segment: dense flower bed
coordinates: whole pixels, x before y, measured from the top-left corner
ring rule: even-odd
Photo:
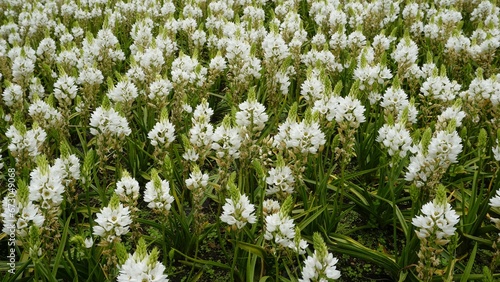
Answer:
[[[500,99],[500,78],[497,74],[500,39],[500,9],[494,0],[387,1],[297,0],[138,1],[134,0],[28,1],[0,0],[0,147],[2,236],[4,282],[27,276],[38,280],[143,281],[323,281],[350,279],[338,258],[361,259],[383,270],[382,278],[403,281],[431,281],[433,277],[494,280],[500,256],[499,225]],[[360,231],[383,236],[384,246],[369,246],[355,240]],[[362,219],[349,225],[352,214]]]

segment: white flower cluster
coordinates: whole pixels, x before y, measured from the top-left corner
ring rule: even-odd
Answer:
[[[429,76],[426,80],[422,85],[420,90],[424,96],[429,96],[435,99],[440,100],[445,102],[452,101],[458,96],[460,91],[461,85],[454,81],[450,81],[447,76],[439,76]]]
[[[153,175],[153,179],[146,184],[146,189],[144,192],[144,200],[148,205],[149,208],[157,210],[161,212],[169,211],[171,207],[172,202],[174,201],[174,197],[170,195],[170,185],[168,181],[160,179],[158,175]]]
[[[90,132],[93,135],[97,135],[101,134],[110,135],[116,138],[121,139],[131,134],[131,130],[125,117],[122,117],[114,108],[106,109],[101,106],[96,109],[92,114],[89,123],[91,127]]]
[[[404,90],[397,86],[390,86],[385,92],[382,97],[382,102],[381,100],[380,106],[384,108],[387,113],[386,115],[390,114],[395,117],[397,117],[397,122],[401,121],[403,117],[402,114],[407,107],[408,111],[407,121],[414,124],[417,120],[417,116],[418,112],[415,106],[411,104],[406,93],[405,94]]]
[[[199,188],[203,188],[207,187],[209,178],[209,174],[203,173],[198,169],[190,173],[190,177],[189,178],[185,180],[186,187],[188,187],[188,189],[194,190]]]
[[[82,43],[82,51],[83,49],[82,60],[84,64],[91,65],[95,62],[102,63],[107,63],[108,60],[114,63],[122,61],[125,59],[125,54],[121,49],[120,44],[118,38],[114,34],[112,30],[108,28],[104,28],[99,30],[96,38],[86,38]]]
[[[65,74],[60,76],[59,76],[57,80],[54,84],[54,95],[57,100],[62,103],[68,105],[70,105],[76,96],[78,89],[75,78]]]
[[[7,106],[11,107],[15,105],[21,105],[24,99],[23,90],[21,86],[17,84],[13,83],[7,86],[3,91],[2,95],[3,101]]]
[[[437,121],[438,121],[437,126],[440,125],[443,130],[447,126],[449,122],[453,120],[455,123],[455,127],[460,127],[462,124],[462,120],[466,117],[466,113],[460,109],[462,108],[458,106],[453,105],[455,106],[448,107],[438,116]]]
[[[273,146],[278,147],[284,146],[286,148],[296,149],[302,153],[307,153],[316,154],[320,147],[326,143],[325,134],[321,131],[319,123],[315,122],[308,123],[304,119],[301,123],[295,122],[291,122],[287,120],[287,121],[279,126],[278,130],[278,134],[274,136]]]
[[[93,85],[97,86],[102,84],[104,79],[104,77],[101,70],[97,68],[88,66],[85,66],[80,72],[77,81],[78,84],[83,86],[88,85]]]
[[[296,237],[301,235],[296,233],[296,229],[295,224],[293,220],[289,215],[285,214],[287,209],[286,204],[286,200],[284,205],[278,210],[276,210],[276,202],[267,200],[267,204],[269,205],[266,209],[268,214],[265,218],[265,231],[264,238],[267,240],[272,241],[276,244],[282,247],[290,249],[300,254],[304,254],[306,249],[308,245],[305,240],[301,239],[297,242]],[[276,211],[273,213],[271,212]]]
[[[391,54],[392,58],[397,62],[400,68],[404,67],[408,68],[416,62],[418,58],[418,47],[416,43],[408,37],[404,37],[406,38],[401,39],[394,50]]]
[[[301,85],[301,90],[300,94],[306,101],[310,101],[313,103],[321,98],[326,95],[325,90],[325,86],[319,78],[320,73],[318,69],[313,69],[308,75],[306,79]]]
[[[111,101],[116,102],[132,103],[138,96],[139,95],[138,90],[135,84],[126,77],[124,77],[124,78],[108,91],[107,95]]]
[[[410,158],[410,162],[407,173],[405,175],[405,180],[410,181],[414,181],[418,187],[422,187],[428,180],[428,178],[435,174],[436,169],[441,169],[446,170],[450,164],[457,162],[457,158],[463,147],[461,143],[461,140],[456,131],[450,133],[446,131],[438,131],[431,139],[427,149],[422,148],[422,144],[417,145],[417,153]]]
[[[333,253],[328,253],[326,257],[320,258],[316,250],[312,256],[308,256],[304,263],[304,267],[302,271],[302,279],[299,279],[299,282],[327,281],[331,279],[335,280],[336,279],[340,278],[341,274],[339,270],[337,270],[336,266],[338,259],[333,257]]]
[[[8,148],[12,155],[18,159],[24,154],[27,154],[33,159],[41,153],[41,149],[48,134],[42,128],[38,127],[34,127],[28,131],[24,125],[15,126],[17,125],[11,125],[5,134],[11,141],[8,146]]]
[[[476,102],[491,101],[492,105],[496,106],[500,105],[500,82],[499,78],[493,77],[487,79],[483,79],[482,74],[476,74],[476,76],[471,82],[468,89],[460,93],[460,97],[470,102]]]
[[[153,146],[158,147],[167,148],[175,139],[175,126],[170,122],[166,119],[162,119],[155,124],[153,128],[148,134],[148,139],[150,139]]]
[[[213,110],[209,106],[208,102],[204,99],[195,109],[192,119],[192,126],[189,131],[189,139],[191,144],[197,148],[201,148],[211,146],[212,137],[213,133],[213,126],[210,122],[210,119],[213,114]]]
[[[264,128],[265,124],[268,120],[268,116],[265,111],[266,110],[265,106],[254,100],[250,99],[238,105],[240,110],[236,114],[236,123],[239,127],[244,128],[249,128],[253,130],[260,131]]]
[[[419,229],[415,232],[420,240],[434,240],[439,245],[443,245],[449,242],[447,239],[455,234],[456,227],[455,226],[459,221],[459,217],[455,211],[454,211],[449,203],[445,205],[436,204],[433,200],[423,205],[421,211],[424,215],[419,215],[412,219],[412,224]]]
[[[239,150],[242,142],[239,129],[231,126],[226,118],[224,123],[217,127],[213,133],[212,138],[212,142],[211,148],[216,151],[216,154],[218,158],[230,157],[234,159],[238,159],[240,154]]]
[[[410,151],[414,152],[413,146],[413,142],[409,132],[402,124],[398,123],[393,125],[385,124],[379,129],[378,134],[379,134],[376,139],[377,142],[381,143],[382,147],[387,148],[388,152],[390,156],[398,156],[402,158],[406,157],[407,153]]]
[[[122,203],[113,204],[113,199],[108,206],[101,209],[97,214],[97,218],[94,220],[97,225],[93,226],[93,235],[102,237],[106,241],[110,243],[114,241],[122,235],[128,234],[129,230],[129,226],[132,222],[130,215],[130,211],[128,207],[124,207]]]
[[[117,282],[151,281],[158,282],[169,282],[168,276],[164,274],[166,267],[162,263],[158,261],[158,256],[159,254],[156,248],[150,253],[147,252],[145,243],[140,241],[137,249],[134,254],[130,254],[124,264],[119,266],[119,273],[117,277]]]
[[[54,161],[54,165],[60,173],[61,180],[63,184],[67,185],[72,182],[80,179],[80,161],[74,153],[70,155],[60,157],[62,158],[58,158]]]
[[[266,181],[269,186],[266,190],[266,195],[271,195],[276,193],[283,192],[289,194],[293,193],[294,189],[295,179],[292,173],[292,170],[286,165],[281,166],[277,166],[276,168],[270,168],[269,175],[266,179]]]
[[[61,125],[63,121],[63,116],[59,110],[51,106],[42,100],[39,99],[30,104],[28,111],[29,116],[34,120],[38,121],[41,127],[46,128],[53,128],[57,129]]]
[[[181,87],[189,84],[198,87],[202,87],[206,79],[207,72],[207,68],[201,66],[196,58],[193,58],[183,54],[180,54],[172,63],[172,69],[171,74],[174,87]]]
[[[254,215],[255,208],[253,204],[251,204],[248,198],[245,194],[240,194],[235,197],[227,198],[225,203],[223,207],[223,212],[220,217],[221,221],[239,229],[243,228],[247,223],[254,224],[257,220],[255,214]]]
[[[165,100],[173,89],[173,86],[171,81],[167,79],[159,79],[152,82],[149,87],[149,91],[148,98],[152,100],[160,101],[161,100]]]
[[[361,123],[367,121],[364,115],[365,109],[360,100],[353,98],[349,96],[343,97],[332,96],[328,104],[329,111],[325,118],[330,121],[334,119],[338,124],[345,124],[354,129],[359,127]]]
[[[16,233],[20,238],[24,238],[28,235],[28,231],[30,226],[42,227],[45,219],[38,205],[31,202],[29,202],[24,206],[15,199],[13,203],[8,197],[4,197],[2,203],[2,213],[0,216],[2,218],[3,226],[2,232],[6,234],[10,234],[13,230],[11,229],[13,225]]]
[[[65,187],[63,184],[63,175],[66,174],[63,166],[59,165],[48,166],[47,162],[35,168],[30,174],[29,195],[29,201],[38,202],[43,210],[48,210],[52,208],[56,208],[60,206],[63,200],[63,194],[65,191]]]
[[[361,90],[368,89],[372,88],[376,83],[381,85],[386,81],[392,78],[391,71],[387,67],[378,63],[373,65],[366,64],[365,66],[359,65],[354,71],[354,78],[359,79],[361,83],[360,88]]]
[[[116,187],[115,192],[120,198],[121,201],[130,201],[128,200],[134,201],[138,199],[139,195],[139,191],[140,189],[138,181],[132,177],[127,173],[125,173],[120,180],[116,183]]]

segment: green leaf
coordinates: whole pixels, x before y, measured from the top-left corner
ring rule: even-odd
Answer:
[[[461,277],[460,282],[464,282],[469,281],[469,277],[471,273],[475,259],[476,254],[478,245],[478,243],[476,242],[473,249],[464,272]]]
[[[40,263],[35,263],[35,271],[40,274],[41,274],[43,278],[44,278],[48,281],[53,282],[57,282],[57,281],[54,275],[53,276],[47,268],[46,268],[44,264]]]
[[[66,243],[68,236],[69,224],[71,220],[72,216],[72,214],[70,214],[70,215],[67,219],[63,230],[60,243],[57,252],[56,256],[54,260],[54,264],[52,270],[52,274],[55,278],[56,275],[65,249]]]
[[[303,230],[313,221],[320,215],[325,211],[328,206],[326,205],[320,208],[319,206],[311,209],[306,212],[304,212],[304,214],[311,213],[314,209],[318,208],[318,211],[317,211],[311,216],[301,221],[299,225],[298,223],[298,227],[302,230]]]
[[[398,277],[401,270],[399,266],[391,256],[368,248],[364,246],[355,240],[347,236],[339,234],[333,234],[328,237],[327,238],[326,242],[330,250],[343,254],[345,254],[359,258],[373,263],[386,269],[390,274],[394,278]]]
[[[177,253],[189,260],[195,263],[197,263],[201,265],[208,265],[225,269],[230,270],[231,270],[231,267],[225,264],[220,263],[218,262],[206,260],[197,259],[190,257],[175,249],[174,249]]]
[[[238,247],[248,252],[256,255],[264,259],[266,258],[266,251],[260,246],[240,241],[228,240],[232,243],[236,243],[236,247]]]

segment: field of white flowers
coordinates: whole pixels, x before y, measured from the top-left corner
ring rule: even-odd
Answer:
[[[0,281],[293,281],[494,281],[500,278],[500,86],[499,66],[500,10],[496,0],[24,0],[0,0],[0,196],[1,200]]]

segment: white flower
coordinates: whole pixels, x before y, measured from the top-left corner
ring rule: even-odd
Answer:
[[[396,114],[403,111],[409,104],[408,98],[406,93],[400,88],[396,88],[391,86],[387,89],[383,95],[381,104],[381,108],[382,107],[390,111],[391,113]]]
[[[265,217],[265,231],[264,238],[267,240],[274,240],[275,243],[283,247],[291,249],[300,253],[304,251],[300,247],[308,247],[302,243],[298,245],[300,246],[296,246],[295,241],[296,232],[295,231],[295,225],[293,219],[287,215],[283,215],[280,211],[276,213],[270,214]]]
[[[59,207],[63,200],[63,194],[65,190],[63,183],[63,168],[55,165],[49,167],[47,164],[47,167],[36,167],[30,174],[29,195],[29,200],[40,203],[42,209],[47,209],[55,207]]]
[[[36,127],[27,131],[23,123],[18,130],[15,125],[11,125],[5,134],[11,141],[8,146],[9,150],[17,160],[20,154],[28,153],[33,159],[40,154],[40,150],[48,134],[42,128]]]
[[[337,97],[333,96],[328,102],[327,107],[329,108],[329,112],[326,118],[330,121],[333,119],[335,119],[337,123],[346,123],[349,127],[354,128],[358,128],[361,123],[365,122],[366,118],[364,116],[365,108],[358,99],[354,99],[349,96],[345,97]]]
[[[59,111],[42,100],[38,99],[29,106],[28,113],[33,120],[37,120],[41,125],[42,127],[47,126],[51,127],[56,128],[61,124],[63,120],[63,116]]]
[[[93,234],[101,237],[105,240],[109,242],[113,242],[117,238],[128,233],[129,231],[129,226],[132,222],[130,216],[130,212],[128,207],[124,207],[120,202],[119,205],[115,207],[110,206],[102,208],[100,212],[98,213],[95,222],[98,225],[93,226]]]
[[[449,121],[454,120],[455,122],[455,127],[459,127],[462,125],[462,121],[465,117],[466,115],[464,111],[460,110],[460,108],[458,107],[453,106],[445,109],[438,117],[438,124],[447,125]]]
[[[13,83],[9,85],[3,90],[2,97],[5,104],[6,105],[10,107],[16,104],[22,103],[23,99],[23,90],[21,86],[17,84]]]
[[[259,131],[264,128],[265,124],[268,120],[268,116],[265,112],[266,108],[258,102],[254,100],[247,100],[239,105],[240,110],[236,114],[236,124],[241,127],[247,127],[252,126],[253,129]]]
[[[170,195],[170,186],[168,180],[163,180],[156,176],[150,181],[146,185],[146,189],[144,192],[144,200],[148,205],[149,208],[153,209],[169,211],[171,207],[172,202],[174,201],[174,197]]]
[[[325,279],[338,279],[341,275],[340,271],[336,269],[336,264],[338,261],[338,259],[333,257],[333,254],[329,253],[327,255],[325,258],[320,258],[316,250],[312,256],[308,256],[304,263],[304,267],[302,271],[302,279],[299,279],[299,282],[322,281],[329,281]]]
[[[14,203],[9,197],[4,197],[2,203],[2,208],[3,212],[0,216],[2,218],[3,226],[2,232],[6,234],[11,234],[11,232],[16,232],[16,234],[23,238],[27,236],[28,234],[29,227],[32,226],[42,227],[45,220],[45,218],[41,212],[38,205],[34,204],[30,201],[27,205],[23,205],[17,201],[17,198],[14,198]]]
[[[71,102],[76,96],[78,89],[78,87],[76,83],[76,79],[72,77],[65,74],[62,74],[57,80],[54,84],[54,96],[57,100],[62,101],[67,104],[71,104]]]
[[[77,156],[73,154],[59,158],[54,161],[54,167],[59,171],[62,183],[65,185],[68,185],[74,181],[80,179],[80,162]]]
[[[314,154],[318,151],[320,146],[324,145],[326,141],[324,133],[320,130],[320,126],[317,122],[307,123],[304,120],[300,123],[294,122],[290,124],[286,122],[279,127],[279,131],[275,139],[274,145],[278,147],[281,142],[284,142],[286,148],[296,148],[302,153],[310,153]]]
[[[463,147],[461,143],[461,139],[456,131],[449,133],[445,131],[438,131],[436,136],[432,138],[428,148],[428,156],[434,159],[439,160],[440,164],[445,162],[456,163],[458,154],[461,152]]]
[[[94,241],[90,236],[88,239],[87,237],[84,241],[85,248],[91,248],[93,246],[94,242]]]
[[[263,208],[262,206],[263,214],[266,216],[273,214],[278,213],[280,209],[280,205],[278,201],[270,199],[267,199],[263,201]]]
[[[92,114],[90,120],[90,127],[91,125],[90,133],[94,135],[103,134],[110,134],[120,138],[127,136],[132,132],[125,117],[123,117],[117,112],[112,108],[107,110],[102,107],[98,107]]]
[[[166,99],[173,88],[173,86],[171,82],[167,79],[160,79],[152,82],[149,87],[149,91],[148,98],[154,100],[152,99],[157,99],[161,100],[162,99]]]
[[[436,243],[441,244],[447,243],[447,239],[455,234],[456,227],[454,227],[459,221],[459,217],[456,212],[452,209],[450,204],[446,202],[446,205],[437,204],[432,201],[427,203],[422,207],[421,211],[424,215],[419,215],[412,219],[412,223],[414,226],[421,229],[416,231],[417,235],[420,239],[426,239],[433,235],[435,237]]]
[[[172,63],[171,72],[173,85],[182,87],[182,85],[189,84],[195,85],[199,87],[202,86],[206,79],[207,68],[201,66],[196,58],[192,58],[186,55],[180,54]]]
[[[496,208],[500,208],[500,190],[497,190],[496,193],[495,197],[491,198],[489,204],[491,207]]]
[[[138,199],[140,187],[138,181],[136,180],[127,173],[116,183],[116,187],[115,192],[122,200],[130,199],[134,201]]]
[[[217,152],[217,156],[220,158],[227,156],[237,159],[239,158],[239,149],[242,142],[242,138],[240,137],[238,128],[233,128],[224,124],[218,126],[211,137],[212,137],[212,142],[211,148]]]
[[[134,83],[130,81],[127,79],[122,79],[124,80],[118,82],[112,89],[111,88],[107,94],[107,95],[111,101],[116,102],[133,102],[138,96],[138,90]]]
[[[401,124],[397,123],[398,124],[392,125],[385,124],[379,129],[378,134],[376,141],[381,143],[382,147],[387,148],[389,155],[392,156],[397,155],[402,158],[407,155],[408,151],[412,151],[413,146],[413,142],[410,135],[409,131]]]
[[[150,139],[152,145],[156,147],[158,146],[162,146],[162,148],[166,148],[174,141],[175,137],[175,126],[167,120],[162,120],[157,122],[153,128],[148,134],[148,139]]]
[[[225,70],[227,66],[227,63],[223,56],[217,55],[215,57],[210,60],[209,67],[210,70],[216,73],[219,73]]]
[[[313,102],[322,98],[325,94],[325,87],[323,83],[317,78],[314,71],[313,72],[313,76],[309,77],[302,83],[301,88],[301,93],[300,91],[301,96],[305,99],[309,101],[310,100]]]
[[[418,47],[416,43],[408,37],[406,37],[401,39],[394,50],[391,54],[392,58],[398,63],[399,67],[408,67],[416,62],[418,58]]]
[[[287,165],[275,168],[270,168],[269,175],[266,179],[267,184],[271,187],[266,188],[266,195],[271,195],[278,192],[284,192],[289,194],[293,193],[295,180],[291,170]]]
[[[500,146],[498,145],[497,145],[493,147],[492,150],[494,157],[494,158],[496,161],[500,161]]]
[[[227,198],[224,206],[223,207],[223,212],[220,218],[224,222],[230,225],[235,226],[239,229],[243,228],[247,222],[253,225],[256,221],[256,217],[254,214],[255,209],[253,204],[251,204],[247,196],[245,194],[239,195],[239,199]]]
[[[184,160],[195,162],[198,160],[199,156],[199,154],[193,149],[191,148],[184,152],[184,154],[182,156]]]
[[[196,107],[193,113],[192,122],[193,126],[189,129],[189,135],[190,141],[193,146],[200,147],[211,146],[212,140],[213,130],[213,126],[210,122],[210,119],[213,114],[213,110],[209,106],[208,102],[205,100],[198,105]]]
[[[429,96],[435,99],[447,102],[448,101],[453,101],[458,95],[460,91],[461,85],[454,81],[450,81],[447,76],[432,76],[427,78],[427,79],[422,85],[420,90],[424,96]]]
[[[209,174],[203,173],[198,169],[190,173],[190,178],[186,179],[185,182],[186,186],[190,189],[194,189],[203,188],[207,187],[209,178]]]
[[[27,79],[30,79],[33,74],[35,67],[34,61],[27,57],[22,55],[17,57],[16,57],[12,63],[12,71],[13,81],[20,84],[24,83]]]
[[[265,61],[275,65],[273,67],[277,66],[290,55],[289,49],[287,45],[279,33],[275,32],[269,32],[264,38],[262,42],[262,48],[264,52],[264,58],[267,60]]]
[[[130,254],[123,265],[118,266],[119,274],[116,281],[121,282],[149,281],[154,282],[168,282],[167,275],[164,274],[166,268],[158,259],[159,253],[155,247],[151,253],[147,252],[144,241],[141,240],[134,254]]]
[[[354,78],[359,79],[361,83],[360,85],[360,89],[363,90],[368,86],[369,88],[373,86],[377,83],[382,84],[387,80],[391,79],[392,75],[389,69],[385,66],[382,67],[379,63],[373,66],[367,65],[364,67],[358,66],[354,71]]]
[[[92,67],[85,66],[84,69],[80,70],[79,75],[77,81],[78,84],[83,85],[87,84],[90,85],[99,85],[103,83],[104,77],[102,73],[99,69]]]

